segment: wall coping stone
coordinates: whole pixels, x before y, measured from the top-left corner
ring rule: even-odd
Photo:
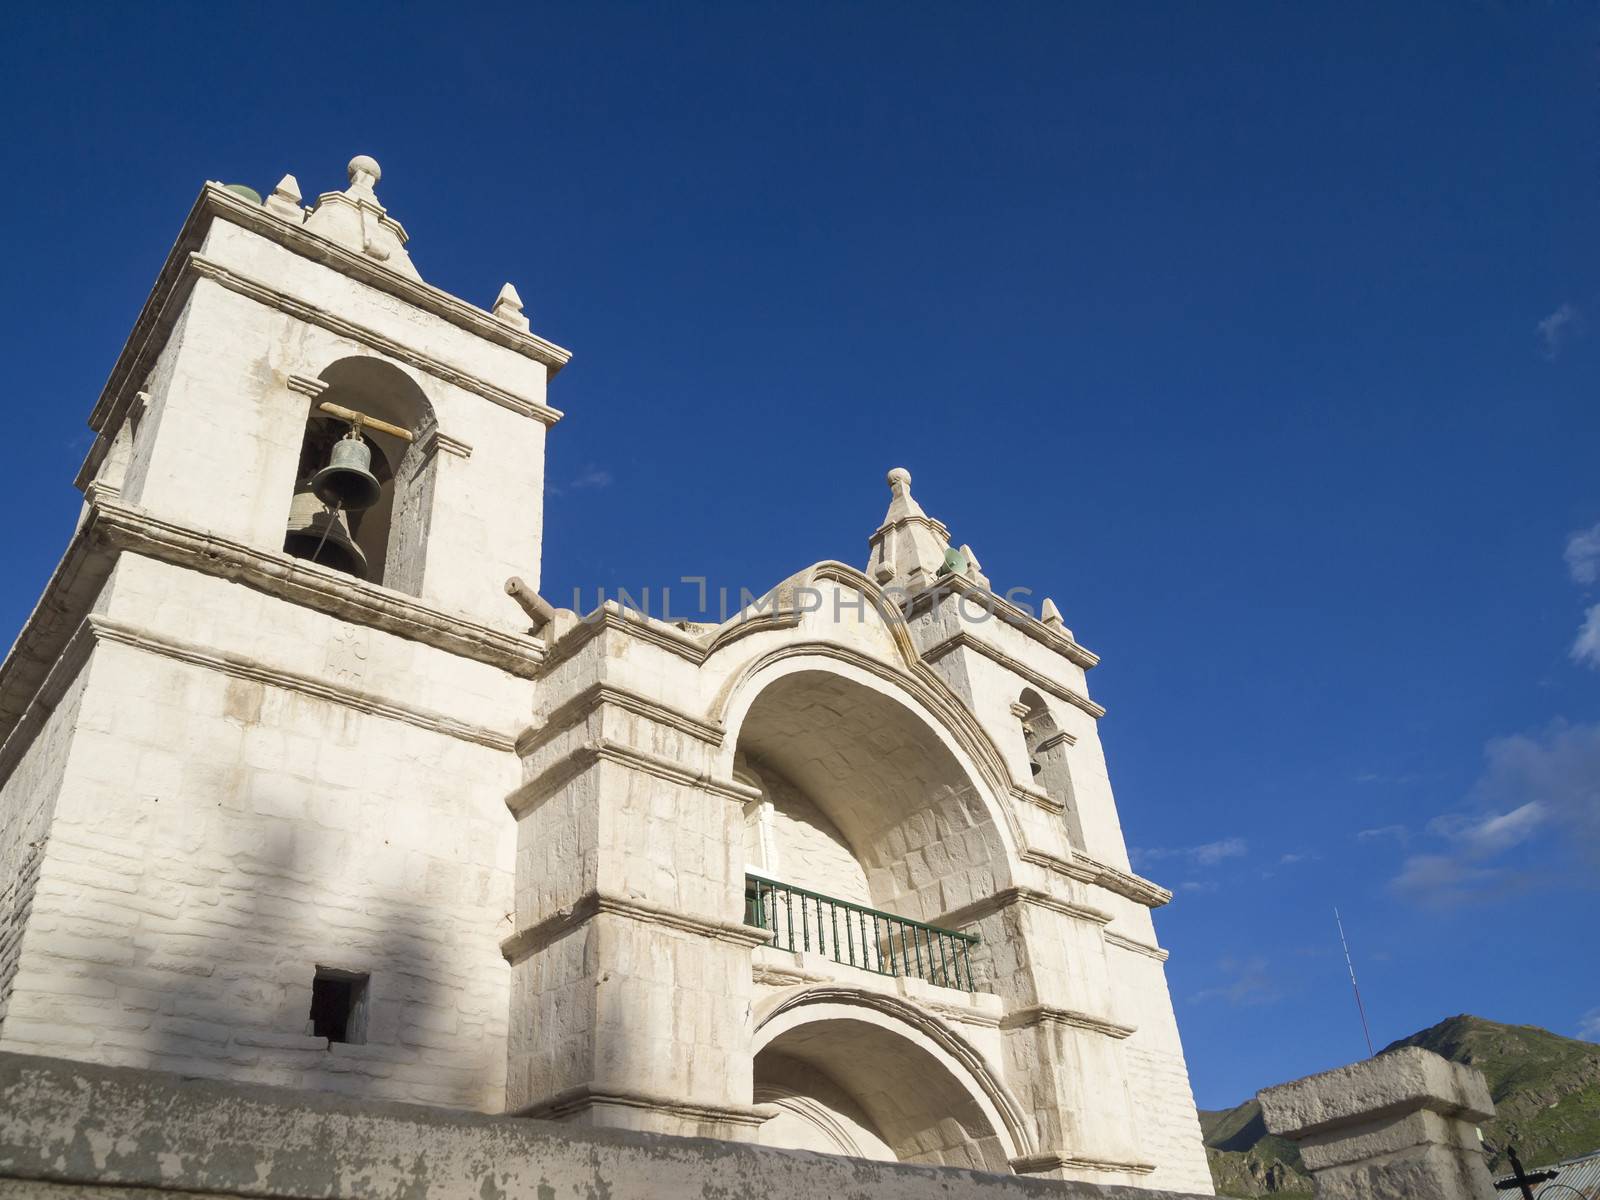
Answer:
[[[768,1200],[811,1200],[818,1195],[889,1200],[1194,1200],[1195,1194],[1086,1183],[1036,1180],[957,1169],[870,1161],[705,1139],[586,1127],[196,1078],[0,1052],[0,1182],[15,1180],[74,1186],[73,1197],[126,1197],[132,1187],[160,1193],[337,1200],[450,1197],[465,1200],[571,1200],[603,1194],[613,1200],[698,1200],[719,1196],[761,1196]]]

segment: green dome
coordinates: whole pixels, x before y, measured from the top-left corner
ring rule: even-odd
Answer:
[[[224,189],[259,205],[263,202],[261,195],[254,189],[244,184],[226,184]]]

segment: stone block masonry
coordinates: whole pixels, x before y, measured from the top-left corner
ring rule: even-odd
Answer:
[[[1259,1097],[1267,1130],[1296,1142],[1314,1178],[1318,1200],[1493,1200],[1495,1194],[1475,1125],[1493,1116],[1494,1108],[1482,1073],[1419,1048],[1410,1047],[1263,1091]]]

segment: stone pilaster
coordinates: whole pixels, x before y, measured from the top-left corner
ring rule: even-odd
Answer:
[[[1419,1048],[1410,1047],[1262,1091],[1258,1096],[1268,1131],[1298,1143],[1306,1167],[1312,1172],[1319,1200],[1491,1200],[1495,1196],[1476,1125],[1493,1117],[1494,1106],[1482,1073]]]
[[[518,820],[516,930],[503,946],[513,968],[508,1108],[527,1115],[677,1134],[749,1140],[767,1113],[751,1106],[750,1004],[752,995],[750,950],[767,936],[743,924],[742,806],[754,791],[708,774],[718,731],[602,677],[628,633],[609,630],[594,636],[547,681],[547,717],[519,744],[527,782],[508,800]]]
[[[1005,1000],[1001,1026],[1007,1074],[1037,1123],[1040,1151],[1012,1164],[1019,1173],[1106,1183],[1137,1183],[1154,1168],[1139,1152],[1122,1043],[1134,1030],[1116,1019],[1103,933],[1109,916],[1085,903],[1028,888],[1012,888],[953,916],[976,924],[988,963],[987,986]]]

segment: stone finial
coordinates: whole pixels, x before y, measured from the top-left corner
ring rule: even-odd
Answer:
[[[357,155],[351,159],[347,165],[347,171],[351,192],[363,192],[375,196],[375,186],[381,179],[381,168],[375,159],[366,155]]]
[[[1045,597],[1041,608],[1040,619],[1045,626],[1059,632],[1064,629],[1064,620],[1053,598]]]
[[[305,220],[305,228],[412,279],[421,278],[405,247],[409,237],[401,224],[389,215],[376,196],[375,186],[382,177],[381,169],[375,158],[359,154],[348,162],[349,188],[321,194],[314,209]]]
[[[911,493],[911,474],[904,467],[896,467],[888,472],[886,479],[891,492],[890,503],[882,524],[872,537],[868,573],[879,585],[913,591],[929,586],[936,580],[945,564],[949,541],[948,531],[940,522],[928,517]]]
[[[494,317],[508,324],[525,331],[530,328],[530,323],[524,312],[523,303],[517,290],[512,283],[506,282],[502,287],[493,305],[491,312]]]
[[[1494,1106],[1482,1073],[1419,1048],[1406,1046],[1348,1066],[1261,1091],[1258,1097],[1267,1130],[1297,1143],[1304,1162],[1313,1175],[1318,1200],[1493,1200],[1495,1193],[1475,1126],[1493,1117]]]
[[[988,578],[981,572],[981,564],[977,557],[968,544],[961,544],[960,551],[967,562],[966,577],[973,582],[985,588],[990,586]]]
[[[265,207],[268,211],[281,218],[296,223],[303,222],[305,215],[302,205],[302,195],[297,179],[291,174],[286,174],[278,183],[274,190],[265,202]]]

